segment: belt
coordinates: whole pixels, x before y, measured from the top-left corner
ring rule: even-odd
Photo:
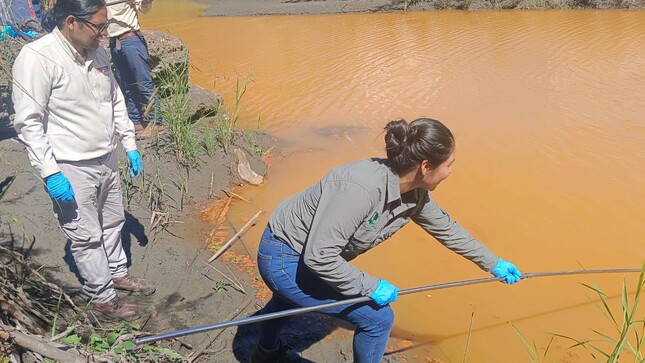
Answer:
[[[140,35],[142,31],[138,30],[129,30],[129,31],[114,37],[109,38],[114,41],[118,39],[118,40],[122,40],[131,36],[136,35]]]

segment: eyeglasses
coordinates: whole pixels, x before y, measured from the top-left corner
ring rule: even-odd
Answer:
[[[77,18],[80,21],[91,28],[95,34],[100,34],[106,30],[109,25],[109,21],[101,24],[96,24],[90,21]]]

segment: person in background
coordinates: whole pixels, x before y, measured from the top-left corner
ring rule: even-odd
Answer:
[[[151,137],[164,130],[162,122],[159,99],[155,92],[156,88],[151,76],[148,48],[146,41],[140,30],[138,12],[146,13],[151,10],[153,0],[131,0],[107,6],[109,23],[107,31],[110,38],[109,44],[117,81],[123,91],[127,105],[128,113],[135,126],[135,131],[138,138]]]
[[[374,277],[352,265],[349,261],[380,244],[409,222],[413,221],[449,249],[463,256],[509,285],[520,281],[521,274],[515,265],[498,257],[476,239],[435,202],[430,193],[450,175],[455,156],[455,140],[449,129],[437,120],[421,118],[408,124],[405,120],[390,121],[385,128],[387,159],[375,158],[353,162],[333,169],[315,185],[281,202],[272,213],[258,248],[258,268],[263,279],[274,294],[261,313],[266,314],[294,308],[316,306],[359,296],[369,296],[372,301],[349,306],[345,305],[321,311],[354,324],[353,355],[356,363],[374,363],[381,362],[394,320],[393,312],[389,304],[397,300],[399,289],[388,281]],[[261,322],[259,343],[250,358],[250,363],[299,361],[297,353],[286,348],[280,340],[280,332],[286,321],[286,317]]]
[[[44,15],[43,25],[50,33],[22,48],[13,66],[13,99],[15,110],[14,127],[20,140],[26,147],[30,162],[43,178],[61,229],[71,243],[71,252],[83,284],[83,292],[91,302],[89,307],[114,320],[134,320],[140,316],[138,307],[128,303],[116,294],[115,288],[148,295],[154,293],[155,287],[150,281],[135,277],[128,273],[126,254],[122,248],[121,231],[125,221],[119,172],[117,145],[118,139],[128,155],[130,176],[137,177],[142,173],[142,160],[135,141],[134,126],[128,116],[123,96],[111,72],[108,54],[98,44],[106,34],[107,11],[103,0],[58,0],[50,11]]]

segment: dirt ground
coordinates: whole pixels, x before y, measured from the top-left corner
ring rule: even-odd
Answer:
[[[394,11],[403,9],[404,1],[392,0],[336,0],[314,1],[290,0],[203,0],[203,2],[213,5],[205,12],[211,16],[245,16],[266,15],[289,14],[325,14],[359,12]],[[410,9],[422,10],[431,8],[429,3],[423,3],[419,3],[410,7]]]
[[[246,249],[247,254],[239,255],[227,252],[207,266],[207,260],[213,255],[215,246],[228,241],[236,232],[226,214],[235,187],[246,183],[237,172],[239,160],[234,150],[243,150],[252,170],[261,175],[267,174],[271,158],[279,159],[280,143],[269,135],[257,131],[250,139],[248,134],[239,135],[226,153],[220,148],[212,155],[201,155],[197,166],[187,170],[178,164],[174,153],[170,150],[167,137],[138,143],[144,162],[144,176],[137,179],[123,179],[126,222],[123,232],[123,240],[131,273],[155,281],[157,292],[150,297],[124,296],[139,305],[144,313],[140,321],[144,333],[157,334],[244,318],[256,314],[270,295],[257,273],[254,251]],[[8,190],[0,200],[0,246],[28,251],[28,261],[75,300],[78,307],[85,304],[80,292],[81,286],[68,241],[64,237],[52,212],[52,204],[37,173],[29,164],[26,151],[10,125],[11,107],[7,74],[10,67],[3,64],[4,78],[0,77],[0,191]],[[284,342],[303,354],[305,361],[324,362],[352,361],[352,328],[337,320],[315,314],[293,317],[284,332]],[[190,362],[245,362],[257,342],[257,324],[251,324],[186,336],[157,343],[181,353]],[[182,44],[175,44],[163,34],[146,33],[152,53],[183,54]],[[191,87],[192,113],[199,116],[204,108],[222,100],[197,87]],[[395,353],[402,344],[393,340],[384,362],[405,362],[405,357]],[[109,331],[114,324],[102,323],[96,331]],[[235,245],[252,245],[242,234]],[[154,50],[156,43],[167,45],[161,50]],[[58,321],[58,330],[63,329],[64,322]],[[207,118],[195,122],[200,123],[211,121]],[[15,54],[22,44],[16,44]],[[250,228],[265,228],[257,225]]]
[[[541,1],[527,0],[374,0],[198,0],[211,5],[206,11],[206,14],[212,16],[246,16],[300,14],[328,14],[366,12],[397,12],[402,11],[407,7],[408,11],[442,10],[446,9],[457,10],[512,9],[543,9],[592,8],[596,9],[619,8],[625,8],[640,9],[645,8],[645,0],[547,0]]]
[[[245,183],[237,173],[238,159],[233,152],[220,151],[210,157],[202,155],[199,168],[190,170],[183,199],[177,184],[178,176],[183,173],[160,140],[138,142],[144,156],[144,177],[125,182],[126,223],[123,233],[124,248],[127,252],[131,273],[156,282],[157,290],[151,297],[125,296],[146,311],[140,320],[143,331],[156,334],[243,318],[257,314],[269,295],[256,271],[254,252],[249,250],[247,255],[237,255],[227,252],[208,266],[206,261],[213,255],[210,244],[221,245],[235,233],[225,215],[235,187]],[[14,179],[0,205],[0,245],[7,247],[14,245],[29,250],[30,262],[73,297],[79,306],[83,305],[79,280],[69,248],[69,243],[63,236],[52,213],[50,200],[34,170],[29,165],[25,148],[12,133],[4,131],[0,137],[0,189],[4,189],[9,181]],[[302,352],[307,362],[352,361],[351,328],[339,321],[315,314],[307,314],[293,318],[283,334],[285,343]],[[160,346],[169,347],[195,362],[245,362],[257,340],[257,326],[253,324],[185,336],[160,342]],[[245,146],[245,138],[239,137],[235,144],[244,151],[253,170],[262,176],[268,172],[265,161]],[[259,133],[254,137],[256,146],[267,151],[265,158],[279,155],[279,142],[268,135]],[[165,201],[151,208],[150,188],[143,194],[145,184],[158,179],[159,185],[165,185]],[[384,361],[389,362],[406,361],[400,354],[389,354]],[[244,292],[238,291],[228,279],[239,283]],[[165,211],[169,215],[155,215],[151,210]],[[250,245],[242,236],[237,245]],[[103,328],[109,330],[112,325],[106,322]],[[390,351],[394,351],[397,343],[393,341]],[[264,228],[258,225],[250,228]]]

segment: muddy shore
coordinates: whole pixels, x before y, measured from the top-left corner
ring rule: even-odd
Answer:
[[[246,247],[254,244],[242,234],[231,249],[216,260],[207,262],[214,252],[239,230],[235,228],[249,221],[250,215],[240,220],[231,220],[226,212],[231,202],[244,202],[234,197],[235,187],[248,183],[239,173],[239,152],[243,153],[253,171],[266,177],[271,158],[280,157],[280,142],[263,132],[237,133],[229,149],[217,148],[213,153],[201,152],[196,165],[186,168],[178,163],[168,135],[137,143],[143,155],[144,176],[137,179],[122,178],[126,221],[123,233],[123,241],[131,273],[154,281],[157,287],[156,294],[147,297],[118,293],[130,301],[139,305],[143,313],[140,321],[142,331],[148,334],[157,334],[238,319],[257,314],[268,298],[268,291],[257,274],[255,252]],[[7,191],[0,200],[0,246],[24,253],[27,261],[74,300],[81,308],[85,303],[80,291],[80,278],[71,255],[70,244],[59,230],[49,198],[38,175],[29,164],[26,151],[9,125],[10,107],[6,107],[0,130],[0,193]],[[347,362],[352,360],[352,328],[340,321],[315,314],[308,314],[293,319],[284,331],[284,341],[310,361],[319,362],[334,361]],[[157,343],[179,353],[192,362],[245,362],[257,341],[257,325],[252,324],[186,336]],[[161,43],[160,53],[176,54],[182,47],[162,34],[145,34],[151,47]],[[217,98],[191,87],[191,99],[201,98],[193,111],[201,114],[200,105],[217,102]],[[396,351],[400,345],[393,339],[384,362],[402,362],[405,358]],[[93,327],[98,332],[107,333],[116,325],[102,321]],[[209,116],[194,120],[196,130],[215,121]],[[56,330],[59,334],[70,323],[59,319]],[[43,326],[40,331],[50,331],[51,326]],[[51,296],[53,306],[58,297]],[[256,229],[265,228],[260,225],[252,225]],[[101,317],[89,313],[92,319]],[[5,78],[5,90],[9,84]],[[125,161],[121,150],[121,162]]]
[[[551,0],[542,1],[530,0],[413,0],[406,1],[402,0],[320,0],[316,1],[302,0],[198,0],[209,5],[205,12],[208,16],[258,16],[262,15],[331,14],[370,12],[390,12],[440,10],[479,10],[502,9],[608,9],[612,8],[639,9],[645,8],[645,0],[565,0],[561,1]]]

